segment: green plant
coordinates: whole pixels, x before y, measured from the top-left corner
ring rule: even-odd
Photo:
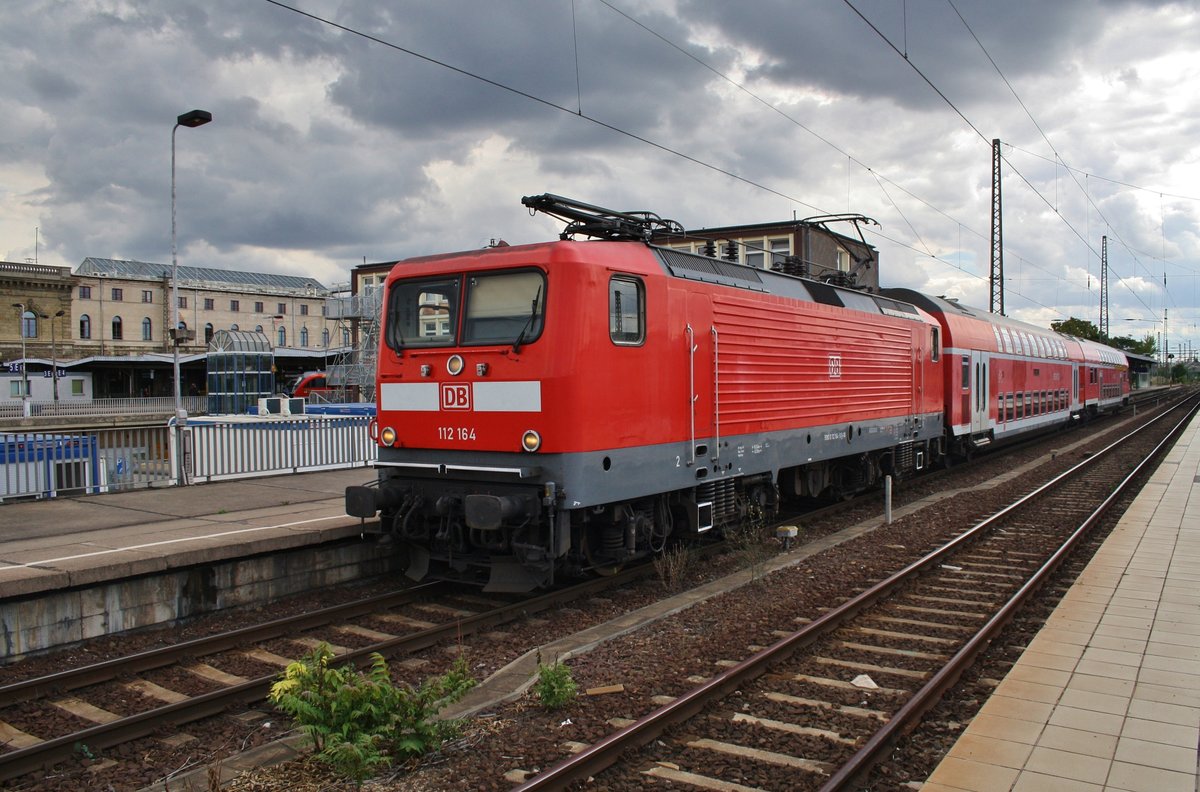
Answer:
[[[334,653],[324,642],[299,661],[290,664],[272,688],[267,700],[285,713],[312,739],[317,757],[359,784],[378,767],[427,752],[457,733],[458,722],[436,722],[435,715],[441,707],[462,697],[475,684],[468,671],[465,658],[460,654],[451,670],[442,676],[426,680],[419,688],[392,685],[386,661],[380,654],[372,655],[372,664],[364,673],[351,665],[333,666]]]
[[[570,669],[563,663],[556,661],[549,665],[541,664],[539,653],[538,672],[538,679],[534,684],[533,689],[543,707],[553,710],[562,708],[574,700],[577,692],[577,686],[571,675]]]

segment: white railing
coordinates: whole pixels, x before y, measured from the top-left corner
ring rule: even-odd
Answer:
[[[291,417],[235,417],[189,422],[183,429],[189,483],[230,479],[295,472],[367,466],[377,458],[377,445],[368,435],[369,416],[330,416],[306,415]]]
[[[158,426],[46,433],[38,432],[18,432],[0,433],[0,500],[60,497],[167,485],[172,482],[168,427]]]
[[[43,499],[179,484],[177,438],[182,437],[185,484],[297,472],[367,466],[377,457],[377,446],[368,435],[369,416],[310,416],[285,418],[231,417],[193,419],[180,428],[172,421],[163,426],[41,432],[0,432],[0,503],[21,499]]]
[[[27,415],[25,406],[20,399],[0,401],[0,418],[130,415],[172,415],[175,411],[174,398],[166,397],[106,398],[90,399],[29,400]],[[181,398],[182,406],[191,414],[203,413],[206,409],[206,399],[202,396],[186,396]]]

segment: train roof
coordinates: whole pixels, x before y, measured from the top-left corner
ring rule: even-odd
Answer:
[[[997,326],[1020,330],[1044,337],[1048,335],[1067,340],[1078,345],[1085,360],[1120,366],[1127,365],[1126,352],[1101,343],[1077,337],[991,313],[941,297],[933,297],[908,289],[894,288],[883,290],[889,295],[912,302],[931,314],[967,318],[985,322]]]
[[[908,302],[887,296],[833,285],[815,280],[762,269],[718,258],[714,258],[670,248],[650,245],[651,250],[655,252],[665,268],[674,277],[756,291],[836,307],[892,316],[915,321],[928,321],[917,307]]]
[[[825,305],[926,323],[933,320],[910,301],[876,293],[872,293],[693,253],[633,240],[561,240],[516,246],[503,246],[416,257],[397,262],[390,277],[405,277],[404,268],[411,267],[423,274],[454,259],[468,259],[475,262],[474,266],[490,266],[490,259],[499,267],[527,266],[537,260],[568,262],[572,260],[588,263],[602,262],[607,266],[630,267],[630,271],[653,272],[656,263],[661,270],[672,277]],[[643,251],[653,254],[649,259],[630,252]],[[596,251],[608,251],[611,255],[595,256]],[[636,268],[631,266],[639,259],[645,263]]]

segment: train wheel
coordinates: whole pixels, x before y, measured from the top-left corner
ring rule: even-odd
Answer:
[[[612,562],[607,560],[601,561],[596,558],[592,551],[591,543],[585,533],[583,541],[583,548],[584,556],[587,560],[589,568],[595,572],[598,576],[613,576],[621,572],[625,566],[625,562]]]

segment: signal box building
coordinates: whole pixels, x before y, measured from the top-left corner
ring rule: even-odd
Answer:
[[[652,240],[655,244],[732,261],[762,269],[772,269],[841,285],[852,285],[876,294],[879,289],[878,255],[875,248],[865,242],[861,235],[851,236],[861,225],[875,222],[861,215],[832,215],[793,221],[730,226],[688,230],[682,239],[675,235],[658,235]],[[834,223],[844,223],[845,234],[834,231],[828,226]]]

